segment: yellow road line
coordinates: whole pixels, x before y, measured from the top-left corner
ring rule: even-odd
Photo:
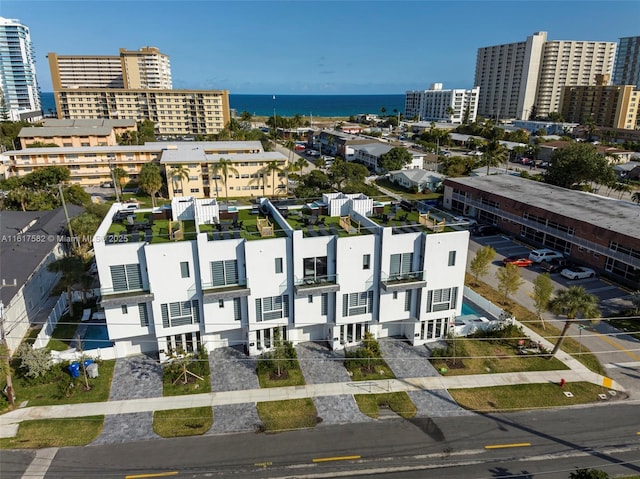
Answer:
[[[311,461],[315,463],[324,462],[334,461],[349,460],[356,460],[361,458],[362,457],[358,455],[354,455],[352,456],[341,456],[335,457],[319,458],[315,458]]]
[[[494,449],[505,448],[520,447],[524,447],[531,446],[531,443],[514,443],[512,444],[491,445],[489,445],[485,446],[485,449]]]
[[[601,339],[613,346],[617,349],[634,359],[640,361],[640,356],[637,355],[627,350],[622,346],[607,336],[597,332],[592,332],[592,334],[599,336]]]
[[[167,471],[169,472],[157,473],[142,474],[134,475],[129,475],[125,476],[125,479],[137,479],[150,478],[163,477],[174,476],[178,474],[178,471]]]

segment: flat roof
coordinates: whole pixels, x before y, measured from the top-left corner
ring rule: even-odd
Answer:
[[[288,159],[284,155],[278,152],[239,153],[235,153],[232,155],[219,153],[207,154],[203,149],[197,148],[179,149],[175,150],[169,149],[162,151],[161,164],[172,163],[197,163],[218,162],[222,159],[228,159],[235,163],[240,162],[249,162],[282,161]]]
[[[43,120],[43,125],[46,127],[88,127],[93,126],[116,127],[136,127],[136,121],[132,119],[56,119],[48,118]]]
[[[41,127],[23,127],[17,136],[21,138],[38,137],[54,137],[58,136],[62,137],[83,136],[107,136],[111,134],[113,130],[113,127],[101,126],[79,126],[66,127],[45,126]]]
[[[602,228],[634,238],[640,239],[640,207],[633,203],[614,199],[590,193],[572,190],[506,174],[447,179],[445,184],[459,184],[469,186],[485,192],[495,194],[519,202]]]

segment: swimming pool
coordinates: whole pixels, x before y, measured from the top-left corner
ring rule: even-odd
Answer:
[[[104,324],[89,324],[82,341],[82,346],[84,351],[101,348],[107,348],[113,346],[113,342],[109,340],[107,326]]]
[[[463,302],[462,307],[461,316],[470,315],[478,315],[477,311],[467,303]]]

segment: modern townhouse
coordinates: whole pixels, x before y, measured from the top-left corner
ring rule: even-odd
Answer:
[[[210,351],[223,346],[242,345],[250,356],[272,348],[275,328],[280,328],[285,338],[292,341],[326,341],[334,350],[357,344],[369,330],[377,337],[401,335],[418,345],[443,338],[461,311],[468,238],[468,231],[438,231],[426,216],[377,203],[364,195],[324,194],[322,201],[283,210],[263,198],[253,210],[222,207],[215,199],[174,198],[170,207],[119,215],[120,204],[114,205],[96,233],[94,247],[108,330],[118,356],[158,351],[161,359],[178,350],[191,351],[201,346]]]
[[[581,263],[594,268],[635,289],[640,288],[640,224],[638,206],[630,202],[617,200],[589,193],[559,187],[506,174],[495,174],[465,178],[449,178],[445,180],[444,206],[454,211],[497,226],[502,230],[529,243],[554,249]]]

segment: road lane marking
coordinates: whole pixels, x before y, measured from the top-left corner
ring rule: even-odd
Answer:
[[[125,479],[139,479],[148,478],[165,477],[178,475],[178,471],[167,471],[169,472],[157,473],[140,474],[134,475],[129,475],[125,476]]]
[[[622,352],[627,355],[636,360],[640,361],[640,356],[637,355],[631,352],[626,349],[621,345],[611,339],[607,336],[597,332],[593,331],[591,333],[599,337],[603,340]]]
[[[515,443],[511,444],[490,445],[485,446],[485,449],[492,449],[507,448],[520,447],[524,447],[531,446],[531,443]]]
[[[45,476],[59,448],[45,448],[37,450],[34,458],[23,474],[22,478],[37,479],[43,479]]]
[[[358,455],[354,455],[352,456],[339,456],[333,457],[319,458],[315,458],[311,461],[315,463],[324,462],[334,461],[351,460],[357,460],[361,458],[362,457]]]

